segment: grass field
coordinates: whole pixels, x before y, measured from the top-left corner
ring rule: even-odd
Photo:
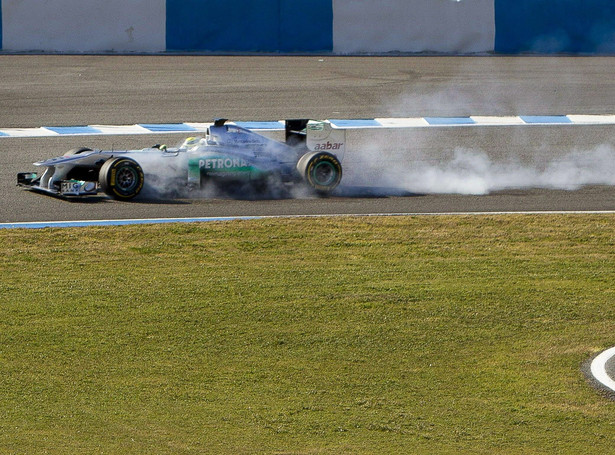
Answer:
[[[239,221],[224,223],[0,231],[0,453],[308,453],[612,453],[615,446],[615,403],[593,388],[582,372],[582,365],[599,351],[615,345],[615,215],[522,215],[514,216],[376,217]]]

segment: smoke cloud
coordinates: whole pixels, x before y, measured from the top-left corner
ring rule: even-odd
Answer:
[[[385,162],[370,160],[365,153],[357,163],[365,172],[357,173],[354,178],[354,184],[363,187],[376,187],[419,194],[446,194],[483,195],[500,190],[541,188],[567,190],[574,190],[587,185],[615,185],[615,149],[609,145],[601,145],[589,151],[574,151],[550,160],[535,160],[530,163],[523,163],[518,160],[496,161],[483,151],[464,148],[456,148],[449,159],[437,160],[429,160],[424,157],[413,159],[397,159]]]

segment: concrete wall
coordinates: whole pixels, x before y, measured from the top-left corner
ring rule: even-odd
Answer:
[[[0,50],[9,51],[93,52],[159,52],[172,51],[235,52],[330,52],[340,54],[406,52],[475,53],[495,52],[500,53],[589,53],[615,54],[615,0],[250,0],[0,0]]]
[[[333,0],[333,33],[334,41],[333,52],[350,53],[364,52],[373,53],[397,51],[408,52],[417,52],[472,53],[493,51],[495,29],[493,0],[401,0],[397,1],[375,0]]]
[[[2,49],[10,51],[54,51],[69,52],[134,51],[157,52],[166,50],[166,0],[54,0],[50,1],[32,0],[1,0],[2,18]]]

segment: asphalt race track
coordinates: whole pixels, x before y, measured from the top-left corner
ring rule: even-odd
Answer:
[[[432,116],[614,114],[615,82],[612,76],[615,64],[612,58],[576,57],[347,57],[316,56],[294,57],[272,56],[74,56],[0,55],[0,128],[110,124],[205,122],[219,116],[239,120],[276,120],[288,118],[355,118]],[[598,211],[615,209],[615,188],[608,183],[568,189],[512,188],[483,195],[438,194],[360,191],[349,197],[252,200],[245,198],[158,200],[143,198],[127,203],[98,198],[74,203],[25,191],[15,187],[16,172],[33,170],[31,162],[60,155],[77,146],[121,149],[146,147],[156,143],[176,144],[183,137],[175,135],[146,136],[94,136],[38,138],[0,138],[0,223],[36,221],[273,215],[533,211]],[[437,160],[458,147],[481,151],[494,160],[514,158],[525,164],[600,148],[614,149],[615,126],[444,128],[413,132],[405,145]],[[378,139],[384,148],[399,148],[399,140],[385,137]]]

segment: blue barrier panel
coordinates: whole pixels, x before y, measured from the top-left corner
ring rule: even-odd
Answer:
[[[0,50],[2,50],[2,36],[3,38],[2,31],[2,1],[0,0]]]
[[[299,51],[309,52],[314,51],[333,51],[333,7],[332,0],[281,0],[280,17],[280,50],[284,52]]]
[[[226,2],[215,0],[167,0],[166,36],[167,42],[167,50],[184,51],[273,52],[295,52],[328,51],[332,50],[332,0],[237,0]]]
[[[495,52],[506,53],[532,52],[539,53],[615,53],[615,1],[608,0],[495,0],[495,21],[496,27]]]

